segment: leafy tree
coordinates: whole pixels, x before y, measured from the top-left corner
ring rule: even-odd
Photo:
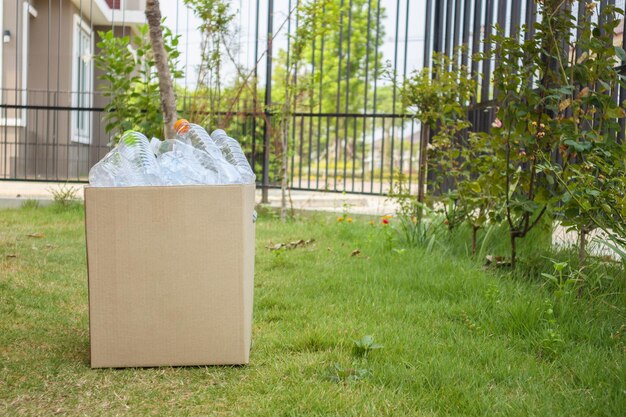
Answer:
[[[201,61],[197,69],[198,76],[196,90],[193,94],[193,106],[190,110],[192,118],[197,120],[206,125],[216,125],[219,119],[219,112],[224,110],[222,104],[229,101],[230,95],[224,94],[223,75],[225,56],[229,57],[231,62],[240,73],[242,69],[238,65],[235,59],[237,46],[233,42],[235,29],[233,21],[236,15],[231,9],[231,2],[224,0],[184,0],[185,5],[191,8],[193,12],[200,20],[199,30],[201,35],[201,43],[200,47]],[[236,77],[235,83],[241,81],[241,77]],[[240,97],[234,96],[235,101]]]
[[[464,147],[461,138],[463,132],[471,126],[467,118],[467,105],[475,87],[466,67],[452,67],[454,59],[442,54],[434,54],[432,67],[423,69],[412,74],[405,82],[402,88],[402,95],[405,107],[422,123],[423,134],[420,149],[420,179],[418,201],[423,204],[423,191],[427,170],[431,178],[430,187],[441,202],[448,218],[450,228],[454,227],[457,221],[463,218],[462,214],[456,215],[458,199],[456,184],[467,176],[463,170],[467,165],[462,163],[461,152]],[[451,191],[446,191],[442,186],[446,179],[452,179]],[[434,133],[431,142],[427,144],[428,138],[428,128]]]
[[[554,163],[552,155],[542,154],[544,162],[541,170],[548,179],[554,178],[558,184],[558,197],[557,215],[563,224],[577,231],[579,236],[579,264],[585,261],[587,236],[594,228],[602,229],[621,245],[626,244],[626,199],[626,149],[618,140],[618,132],[623,131],[620,122],[626,115],[623,106],[614,97],[624,83],[617,67],[621,61],[626,61],[626,54],[621,47],[613,46],[614,33],[623,16],[621,11],[612,6],[605,7],[599,19],[593,19],[597,9],[594,3],[579,3],[579,7],[585,6],[583,17],[575,24],[573,20],[566,21],[567,28],[580,34],[575,37],[567,36],[558,55],[557,80],[561,87],[558,108],[554,109],[555,117],[546,125],[545,130],[558,139],[561,164]]]
[[[593,23],[590,15],[595,3],[579,2],[579,7],[586,7],[585,18],[577,24],[569,2],[558,0],[544,0],[539,6],[542,19],[535,24],[533,38],[504,37],[496,26],[498,34],[489,39],[492,49],[483,55],[482,59],[500,58],[494,73],[495,98],[499,106],[497,123],[492,132],[497,165],[493,169],[503,173],[500,180],[505,190],[505,208],[510,237],[512,267],[516,265],[516,240],[525,237],[546,213],[559,212],[566,223],[584,232],[593,224],[599,225],[598,216],[601,210],[607,213],[603,218],[619,228],[615,222],[622,214],[621,205],[615,204],[613,193],[619,190],[623,182],[617,179],[624,169],[607,170],[620,160],[621,151],[614,138],[619,125],[613,120],[624,116],[623,111],[611,98],[619,76],[614,71],[616,49],[612,47],[612,34],[619,21],[612,16],[616,9],[608,7],[597,23]],[[564,158],[563,167],[552,162],[552,157],[560,153]],[[582,53],[574,59],[570,54],[579,47]],[[577,43],[572,34],[577,32],[580,37]],[[612,180],[602,182],[607,174]]]
[[[147,25],[143,25],[139,27],[139,34],[132,39],[128,36],[116,37],[112,31],[98,33],[101,40],[97,45],[101,52],[95,56],[95,66],[104,72],[98,78],[104,82],[99,84],[103,95],[111,100],[105,107],[104,119],[106,131],[112,134],[112,141],[116,142],[124,131],[131,129],[143,131],[148,137],[153,136],[160,137],[163,130],[163,119],[160,108],[159,86],[155,69],[155,63],[149,38],[149,29]],[[163,25],[164,46],[169,58],[170,72],[175,79],[182,78],[182,73],[178,68],[179,53],[177,49],[179,36],[174,35],[170,29]]]
[[[293,54],[299,54],[295,80],[301,87],[303,94],[296,104],[296,111],[314,111],[321,107],[321,112],[363,112],[366,88],[371,90],[371,85],[366,85],[365,79],[370,84],[383,74],[382,51],[376,49],[382,45],[386,30],[377,23],[377,16],[383,22],[385,10],[378,0],[345,0],[347,1],[321,2],[298,8],[301,12],[309,8],[310,18],[302,14],[297,20],[297,28],[293,36],[290,50],[279,50],[273,77],[273,87],[272,100],[279,102],[284,102],[288,68],[294,64]],[[303,34],[302,27],[310,25],[304,32],[310,32],[308,38],[300,45],[301,51],[294,51],[295,43]],[[373,109],[373,98],[370,93],[368,108]]]
[[[503,200],[503,190],[498,179],[499,173],[492,168],[497,166],[496,157],[493,151],[491,135],[480,132],[470,132],[467,142],[462,150],[463,166],[461,170],[464,174],[461,181],[456,182],[460,204],[464,217],[464,221],[470,226],[472,233],[472,240],[471,244],[472,254],[476,254],[477,246],[477,233],[490,223],[499,223],[501,219],[501,204]]]
[[[558,55],[555,44],[561,41],[552,29],[563,30],[565,16],[559,11],[562,1],[548,0],[542,4],[542,20],[535,25],[535,35],[521,40],[516,37],[503,36],[500,28],[496,25],[497,34],[487,39],[491,47],[481,58],[488,60],[498,56],[499,61],[494,71],[494,81],[495,97],[499,108],[492,132],[496,156],[494,168],[503,175],[499,178],[504,189],[505,211],[509,231],[511,248],[511,265],[515,269],[517,259],[516,242],[536,226],[551,206],[551,185],[548,178],[539,172],[538,166],[541,154],[550,154],[558,148],[558,140],[546,131],[545,126],[552,120],[558,101],[560,85],[555,82],[556,67],[554,57]]]
[[[371,90],[375,79],[380,79],[384,72],[380,47],[384,41],[385,29],[378,22],[383,22],[385,10],[378,0],[348,0],[329,2],[301,2],[297,9],[304,12],[303,4],[311,3],[308,15],[298,15],[292,24],[296,27],[288,49],[278,50],[272,81],[272,99],[275,109],[279,109],[291,93],[292,112],[359,113],[372,110],[375,104],[380,111],[383,100],[390,96],[384,94],[385,87],[378,86],[376,101]],[[342,164],[341,149],[347,149],[345,157],[364,150],[355,148],[348,138],[361,136],[364,130],[371,128],[369,124],[357,123],[348,118],[336,117],[331,120],[327,136],[325,130],[320,139],[323,146],[333,152],[338,165]],[[303,134],[308,135],[316,127],[305,124]],[[304,152],[313,152],[304,143]],[[295,51],[296,43],[300,44],[300,51]]]
[[[494,159],[488,134],[470,132],[471,125],[468,119],[468,107],[476,86],[467,67],[458,65],[459,55],[464,52],[464,48],[459,48],[452,57],[441,54],[434,54],[432,68],[426,68],[413,74],[406,80],[402,89],[402,94],[405,105],[422,123],[422,128],[425,132],[422,136],[419,177],[421,178],[419,202],[424,202],[422,195],[427,171],[428,175],[428,187],[432,192],[427,202],[443,215],[450,231],[466,221],[472,228],[472,252],[476,250],[477,232],[490,220],[494,218],[499,194],[493,184],[491,167]],[[433,132],[429,142],[428,130]],[[416,217],[421,218],[421,210]]]

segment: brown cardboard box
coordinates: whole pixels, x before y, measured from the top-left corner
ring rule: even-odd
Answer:
[[[107,367],[248,364],[251,339],[255,237],[253,220],[254,200],[254,185],[230,185],[226,186],[190,186],[107,188],[86,187],[85,192],[86,232],[88,262],[91,363],[92,368]]]

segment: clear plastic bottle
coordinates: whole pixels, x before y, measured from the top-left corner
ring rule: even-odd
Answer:
[[[185,119],[180,119],[174,124],[174,128],[181,140],[188,143],[197,148],[205,151],[214,157],[221,155],[221,151],[217,146],[206,130],[200,126],[189,122]]]
[[[156,168],[156,159],[149,141],[146,136],[139,132],[133,131],[126,131],[122,136],[118,145],[118,148],[123,158],[139,173],[150,173]]]
[[[116,147],[110,151],[97,163],[89,171],[89,184],[96,187],[112,187],[116,186],[116,179],[119,178],[119,174],[122,169],[123,163],[122,158],[117,147]]]
[[[221,129],[217,129],[211,133],[211,137],[220,150],[227,161],[236,167],[245,183],[254,183],[256,178],[256,177],[240,145],[237,140],[228,136],[225,131]]]
[[[145,135],[135,131],[126,131],[122,136],[117,146],[113,149],[99,162],[90,170],[90,183],[95,186],[131,186],[154,185],[158,183],[158,165],[156,159],[149,142]]]
[[[217,172],[218,176],[218,183],[228,184],[229,183],[239,183],[243,182],[241,175],[237,169],[226,161],[219,148],[207,132],[201,126],[190,123],[184,119],[180,119],[175,123],[174,128],[180,140],[191,145],[195,148],[203,152],[196,154],[200,163],[208,170]]]

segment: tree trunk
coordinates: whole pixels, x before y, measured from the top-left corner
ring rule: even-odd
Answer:
[[[578,256],[579,264],[579,268],[583,267],[586,259],[586,246],[587,236],[588,230],[584,227],[582,227],[579,233],[579,251]]]
[[[517,235],[516,233],[512,233],[510,234],[511,252],[511,267],[514,271],[516,267],[516,241]]]
[[[419,154],[419,159],[418,188],[418,194],[417,199],[418,203],[423,204],[425,197],[426,175],[428,160],[428,154],[427,156],[429,137],[429,127],[426,123],[422,123],[422,130],[420,139]],[[421,220],[422,215],[423,211],[421,205],[418,211],[418,219]]]
[[[476,255],[477,243],[477,233],[479,229],[479,227],[472,225],[472,255]]]
[[[289,122],[290,118],[288,112],[284,114],[281,129],[281,202],[280,217],[281,221],[285,222],[287,218],[287,204],[288,182],[288,142]]]
[[[159,87],[161,104],[161,108],[163,113],[164,129],[164,139],[170,139],[175,137],[175,132],[173,126],[177,118],[176,105],[176,99],[174,91],[172,79],[168,63],[168,56],[163,43],[163,35],[161,25],[161,14],[159,0],[146,0],[145,14],[149,27],[149,33],[159,81]]]

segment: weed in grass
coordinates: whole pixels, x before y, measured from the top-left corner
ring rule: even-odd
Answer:
[[[78,200],[78,194],[79,190],[75,187],[71,186],[67,184],[62,184],[55,188],[49,188],[48,191],[52,194],[55,205],[60,208],[63,209],[69,208],[75,206]]]
[[[378,350],[383,348],[383,345],[375,342],[374,337],[370,335],[367,335],[358,340],[353,340],[353,352],[356,356],[360,357],[367,358],[369,354],[373,351]]]
[[[481,330],[481,328],[476,322],[471,319],[470,318],[467,313],[463,311],[461,314],[461,319],[466,328],[471,331],[477,331]]]
[[[557,298],[568,296],[572,294],[574,289],[579,282],[580,271],[573,271],[567,262],[559,262],[555,260],[551,260],[554,270],[552,274],[548,273],[541,273],[542,276],[547,279],[547,282]]]
[[[264,220],[280,220],[280,214],[278,210],[268,205],[261,204],[256,206],[257,215],[259,219]]]
[[[345,200],[342,205],[342,218],[349,222],[352,222],[352,218],[350,214],[350,211],[353,205],[349,203]],[[346,196],[346,194],[345,190],[342,194],[342,195]]]
[[[287,249],[285,246],[281,246],[276,249],[270,251],[273,254],[272,263],[274,267],[284,266],[286,263],[286,255]]]
[[[485,292],[485,298],[491,306],[492,305],[496,305],[501,303],[501,294],[500,290],[498,286],[494,284],[490,284]]]
[[[537,331],[541,322],[541,306],[535,298],[519,297],[513,299],[509,299],[504,305],[505,314],[497,317],[498,324],[503,331],[512,335],[518,338],[525,338],[532,337]]]
[[[293,352],[305,353],[318,352],[331,352],[337,347],[334,341],[329,337],[325,335],[316,333],[310,333],[297,340],[292,347]]]
[[[435,220],[432,218],[422,218],[420,222],[415,216],[400,215],[398,218],[398,231],[401,241],[407,246],[412,248],[420,246],[425,247],[427,252],[431,252],[437,242],[437,231],[438,227]]]
[[[386,251],[391,251],[394,247],[395,237],[395,233],[391,223],[392,216],[384,216],[381,220],[381,228],[383,236],[382,242],[383,244],[383,249]]]
[[[36,209],[40,207],[40,203],[38,200],[32,199],[27,199],[21,204],[21,208],[24,209],[28,210],[29,209]]]
[[[544,309],[541,320],[543,325],[543,330],[542,337],[538,346],[539,350],[540,356],[550,359],[555,359],[565,345],[563,338],[558,328],[558,323],[554,314],[554,307],[552,303],[548,298],[544,302]]]
[[[372,375],[372,371],[368,368],[360,367],[361,366],[358,362],[354,362],[351,366],[344,366],[336,362],[326,371],[326,378],[332,381],[337,382],[349,383],[359,381],[367,378]]]

